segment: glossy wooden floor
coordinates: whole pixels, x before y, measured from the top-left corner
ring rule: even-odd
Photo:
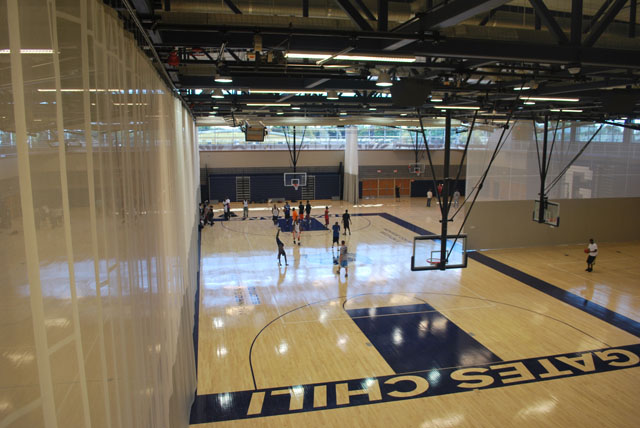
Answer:
[[[640,344],[640,339],[632,330],[640,320],[640,243],[602,243],[594,272],[585,272],[583,246],[561,246],[484,252],[487,256],[578,297],[600,309],[621,315],[617,325],[535,288],[470,258],[468,268],[442,271],[412,272],[409,267],[414,233],[402,224],[377,215],[353,216],[352,235],[346,237],[349,252],[355,254],[348,276],[336,274],[330,231],[303,232],[301,246],[293,246],[291,233],[281,233],[290,266],[278,267],[274,225],[266,206],[252,206],[250,221],[240,217],[205,228],[202,233],[199,321],[198,326],[198,396],[210,396],[208,404],[200,399],[198,427],[253,426],[285,427],[350,426],[419,427],[571,427],[636,427],[640,418],[640,372],[636,352],[628,346]],[[341,214],[347,207],[352,214],[386,213],[427,230],[439,232],[437,205],[426,209],[424,198],[365,201],[358,208],[333,201],[315,201],[313,215],[320,216],[328,203],[332,214]],[[232,420],[215,422],[213,407],[233,415]],[[267,417],[271,402],[287,408]],[[415,399],[421,387],[435,392]],[[347,380],[366,380],[358,390]],[[544,366],[543,374],[533,372],[532,363]],[[237,398],[242,390],[252,403]],[[461,217],[449,227],[457,231]],[[410,376],[423,373],[422,380]]]

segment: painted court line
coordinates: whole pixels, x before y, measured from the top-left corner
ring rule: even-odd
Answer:
[[[474,390],[494,388],[616,370],[640,366],[640,343],[631,345],[494,363],[480,364],[472,367],[432,369],[411,374],[403,374],[314,384],[231,392],[219,394],[196,395],[191,411],[190,424],[252,418],[346,407],[449,394]],[[620,329],[640,338],[640,323],[597,304],[507,265],[478,252],[469,252],[469,258]],[[353,216],[372,216],[377,215],[420,235],[434,234],[427,230],[387,213],[364,213]],[[195,305],[194,346],[197,364],[200,284],[198,280]],[[363,389],[363,395],[353,395],[348,392]],[[514,376],[516,366],[524,369]]]

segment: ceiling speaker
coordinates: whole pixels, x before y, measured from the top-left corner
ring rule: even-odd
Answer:
[[[403,107],[418,107],[424,105],[431,92],[433,82],[419,79],[408,79],[406,78],[396,82],[391,88],[392,102],[394,106]]]
[[[604,93],[602,97],[603,107],[604,111],[610,114],[632,114],[636,104],[640,99],[640,91],[634,90],[612,90]]]

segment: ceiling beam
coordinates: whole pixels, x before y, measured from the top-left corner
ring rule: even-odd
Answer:
[[[356,3],[360,8],[367,18],[368,19],[373,21],[377,20],[373,14],[366,5],[363,0],[355,0]]]
[[[583,9],[583,0],[572,0],[571,28],[571,44],[578,47],[581,43],[582,31]]]
[[[627,0],[615,0],[610,6],[599,21],[595,24],[589,33],[585,38],[583,45],[587,47],[592,47],[601,35],[606,29],[623,7]]]
[[[136,11],[139,16],[150,15],[154,14],[154,8],[152,4],[151,0],[130,0]]]
[[[596,13],[596,14],[591,17],[591,21],[583,30],[585,34],[589,32],[602,16],[609,6],[613,0],[605,0],[601,6]]]
[[[365,31],[373,31],[373,29],[369,23],[362,16],[349,0],[335,0],[342,9],[347,14],[360,30]]]
[[[426,14],[421,15],[418,20],[411,20],[404,24],[398,27],[398,31],[407,32],[418,32],[423,28],[431,30],[438,30],[450,27],[458,24],[479,14],[491,12],[489,11],[508,2],[510,0],[454,0]]]
[[[224,0],[224,2],[234,13],[235,14],[242,14],[241,10],[233,3],[233,0]]]
[[[629,30],[628,34],[629,38],[635,38],[636,17],[637,13],[637,0],[630,0],[630,13]]]
[[[564,32],[542,0],[529,0],[529,1],[544,24],[555,37],[558,43],[563,45],[569,43],[568,39]]]
[[[378,25],[377,27],[378,31],[384,31],[384,32],[388,31],[388,0],[378,0],[377,7],[378,5]]]

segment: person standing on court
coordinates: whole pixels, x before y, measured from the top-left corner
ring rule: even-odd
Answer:
[[[332,247],[333,249],[333,244],[337,244],[335,245],[339,247],[339,243],[340,227],[338,222],[337,220],[333,226],[332,225],[333,235]]]
[[[287,225],[290,223],[290,206],[288,202],[286,200],[283,208],[284,214],[284,218]]]
[[[439,183],[437,187],[438,196],[441,198],[442,197],[443,185],[442,183]]]
[[[279,238],[280,229],[278,229],[276,236],[276,240],[278,251],[278,263],[280,267],[281,265],[281,256],[284,256],[285,262],[285,266],[288,266],[287,258],[286,253],[284,249],[284,244]]]
[[[347,230],[349,231],[349,235],[351,235],[350,226],[351,222],[350,215],[348,212],[348,210],[345,210],[345,212],[342,217],[343,222],[343,226],[344,230],[343,235],[346,235]]]
[[[278,226],[278,218],[279,210],[276,205],[277,204],[274,204],[272,210],[272,218],[274,225]]]
[[[342,244],[340,248],[339,262],[338,269],[338,276],[340,273],[340,271],[343,266],[345,269],[345,277],[348,277],[348,268],[347,251],[347,247],[344,240],[342,240]]]
[[[324,216],[325,220],[325,226],[328,230],[329,222],[329,210],[327,205],[325,208]]]
[[[248,200],[245,199],[243,202],[243,219],[249,218],[248,217]]]
[[[309,200],[307,200],[306,207],[305,206],[307,222],[311,221],[310,220],[310,212],[311,214],[312,207]]]
[[[454,207],[458,207],[459,203],[460,196],[461,196],[459,191],[457,190],[456,190],[453,195],[453,203]]]
[[[589,239],[589,244],[587,249],[585,249],[585,252],[588,252],[588,256],[586,261],[587,263],[587,267],[586,271],[588,272],[592,272],[593,268],[594,263],[595,265],[595,260],[598,254],[598,247],[596,243],[595,243],[593,239]]]
[[[299,206],[298,214],[299,214],[300,221],[303,221],[304,219],[304,205],[302,201],[300,201]]]
[[[430,188],[427,192],[427,205],[425,206],[430,207],[431,205],[431,201],[433,197],[433,194]]]
[[[399,199],[400,197],[400,188],[397,184],[395,187],[395,195],[396,199]]]
[[[298,212],[297,212],[295,207],[293,208],[292,209],[292,214],[291,212],[292,219],[294,223],[298,220]]]
[[[301,236],[300,220],[294,220],[292,231],[293,237],[293,243],[295,246],[296,242],[296,236],[297,238],[299,247],[301,244],[300,240]]]

